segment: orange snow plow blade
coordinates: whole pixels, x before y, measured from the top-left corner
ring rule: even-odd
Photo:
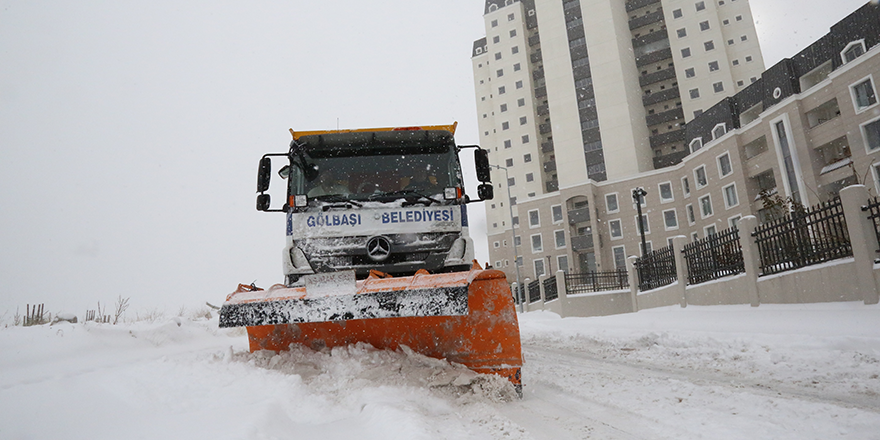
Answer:
[[[305,287],[274,286],[266,291],[243,285],[228,297],[221,310],[220,327],[235,327],[246,326],[251,350],[286,350],[294,343],[317,349],[364,342],[378,348],[395,350],[404,345],[421,354],[461,364],[478,373],[493,373],[508,378],[521,393],[520,373],[522,361],[519,329],[512,296],[503,273],[496,270],[482,270],[476,265],[468,272],[429,274],[423,270],[410,277],[386,277],[378,271],[365,280],[356,281],[357,289],[354,295],[309,296]]]

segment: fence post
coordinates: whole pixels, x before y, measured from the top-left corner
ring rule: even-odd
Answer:
[[[752,234],[758,226],[758,221],[756,217],[752,215],[748,215],[741,219],[738,226],[741,247],[742,251],[745,274],[747,281],[748,296],[752,307],[758,307],[760,303],[760,297],[758,289],[758,277],[760,273],[760,252],[755,238]]]
[[[540,304],[541,310],[545,310],[546,295],[545,291],[544,282],[547,277],[544,273],[538,276],[539,283],[538,281],[539,288],[540,300]]]
[[[560,316],[565,318],[565,311],[567,304],[567,293],[565,281],[565,274],[562,270],[558,270],[555,274],[557,286],[557,291],[558,299],[560,307]]]
[[[877,241],[873,222],[860,208],[869,201],[869,195],[864,185],[852,185],[840,191],[841,200],[853,254],[856,273],[856,280],[851,280],[861,294],[865,304],[876,304],[880,301],[873,271],[874,261],[876,254]]]
[[[522,285],[524,301],[523,306],[523,311],[526,312],[532,311],[531,310],[530,296],[528,287],[531,281],[529,278],[525,278]]]
[[[688,303],[687,296],[687,280],[686,259],[684,255],[683,249],[687,241],[687,237],[683,235],[672,237],[672,242],[675,265],[676,265],[676,274],[680,299],[680,304],[682,308],[686,308]]]
[[[634,264],[638,257],[634,256],[629,256],[626,261],[626,266],[628,274],[628,278],[630,286],[631,299],[632,305],[632,311],[635,312],[639,311],[638,304],[638,280],[637,271]]]

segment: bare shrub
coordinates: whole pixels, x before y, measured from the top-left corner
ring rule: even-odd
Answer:
[[[118,324],[120,318],[129,306],[130,297],[128,298],[124,298],[120,295],[117,299],[116,303],[114,320],[113,324],[115,325]]]

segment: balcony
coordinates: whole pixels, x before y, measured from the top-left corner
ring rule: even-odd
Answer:
[[[558,180],[551,180],[546,182],[545,183],[545,188],[547,193],[549,193],[554,192],[559,190],[559,184]]]
[[[664,15],[661,7],[660,11],[657,11],[631,19],[629,22],[629,29],[632,30],[658,22],[664,19]]]
[[[554,146],[552,141],[548,141],[541,144],[541,149],[542,153],[553,153],[554,151]]]
[[[574,251],[578,252],[590,249],[594,247],[592,235],[584,235],[580,236],[571,236],[571,245]]]
[[[680,163],[684,157],[685,157],[690,153],[686,150],[684,151],[678,152],[656,157],[653,158],[654,166],[655,169],[658,169],[668,167]]]
[[[550,133],[552,130],[550,124],[539,124],[539,133],[543,135],[544,134]],[[537,96],[537,92],[536,90],[536,94]]]
[[[539,44],[540,42],[540,40],[539,35],[535,35],[533,36],[528,38],[528,42],[529,46],[533,46]]]
[[[549,105],[539,105],[536,110],[538,115],[541,116],[545,116],[549,114]]]
[[[633,0],[626,2],[626,11],[631,12],[638,9],[655,3],[659,3],[661,0]]]
[[[646,118],[646,122],[649,127],[658,124],[662,123],[681,119],[682,121],[684,118],[684,114],[682,108],[678,108],[655,114],[649,114]]]
[[[590,210],[588,206],[584,208],[574,209],[568,211],[568,218],[569,224],[574,224],[586,222],[590,222]]]
[[[666,30],[660,30],[639,37],[632,40],[632,44],[634,49],[653,43],[667,39],[668,37]]]
[[[530,61],[533,63],[537,63],[541,61],[542,61],[542,53],[540,49],[538,49],[538,50],[531,54],[530,57]]]
[[[660,146],[672,143],[681,142],[685,141],[685,131],[687,131],[683,128],[678,130],[668,132],[656,135],[650,137],[650,144],[652,148],[656,148]]]
[[[670,48],[666,48],[659,50],[642,55],[636,58],[636,65],[640,67],[668,59],[672,59],[672,53]]]
[[[532,76],[535,81],[539,80],[543,78],[544,78],[545,74],[543,67],[533,71]]]
[[[555,161],[550,160],[552,161],[545,162],[543,165],[543,170],[546,172],[551,172],[556,171],[557,167]]]
[[[546,86],[540,86],[542,87],[537,87],[535,90],[535,98],[542,98],[547,96],[547,93]],[[549,133],[549,128],[548,131]]]
[[[647,107],[647,106],[659,103],[665,101],[680,98],[679,92],[679,88],[676,86],[670,88],[646,95],[642,97],[643,105]]]
[[[642,87],[662,81],[675,78],[675,71],[674,67],[668,67],[668,68],[650,73],[639,78],[639,82]]]

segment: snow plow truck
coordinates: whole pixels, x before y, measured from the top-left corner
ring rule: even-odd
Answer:
[[[259,163],[257,183],[257,211],[286,213],[286,243],[282,257],[285,282],[265,289],[243,284],[228,296],[220,311],[220,327],[247,327],[250,350],[287,350],[293,344],[302,344],[316,350],[361,342],[392,351],[404,346],[424,355],[459,363],[479,373],[493,373],[507,378],[521,394],[521,351],[519,329],[511,291],[502,271],[481,268],[474,259],[473,242],[468,233],[467,204],[472,201],[465,193],[459,154],[464,149],[474,149],[479,201],[493,199],[488,152],[478,146],[457,146],[453,137],[456,125],[295,132],[291,129],[292,140],[288,152],[264,154]],[[273,157],[280,157],[284,164],[276,172],[287,183],[285,204],[273,209],[269,191]]]

